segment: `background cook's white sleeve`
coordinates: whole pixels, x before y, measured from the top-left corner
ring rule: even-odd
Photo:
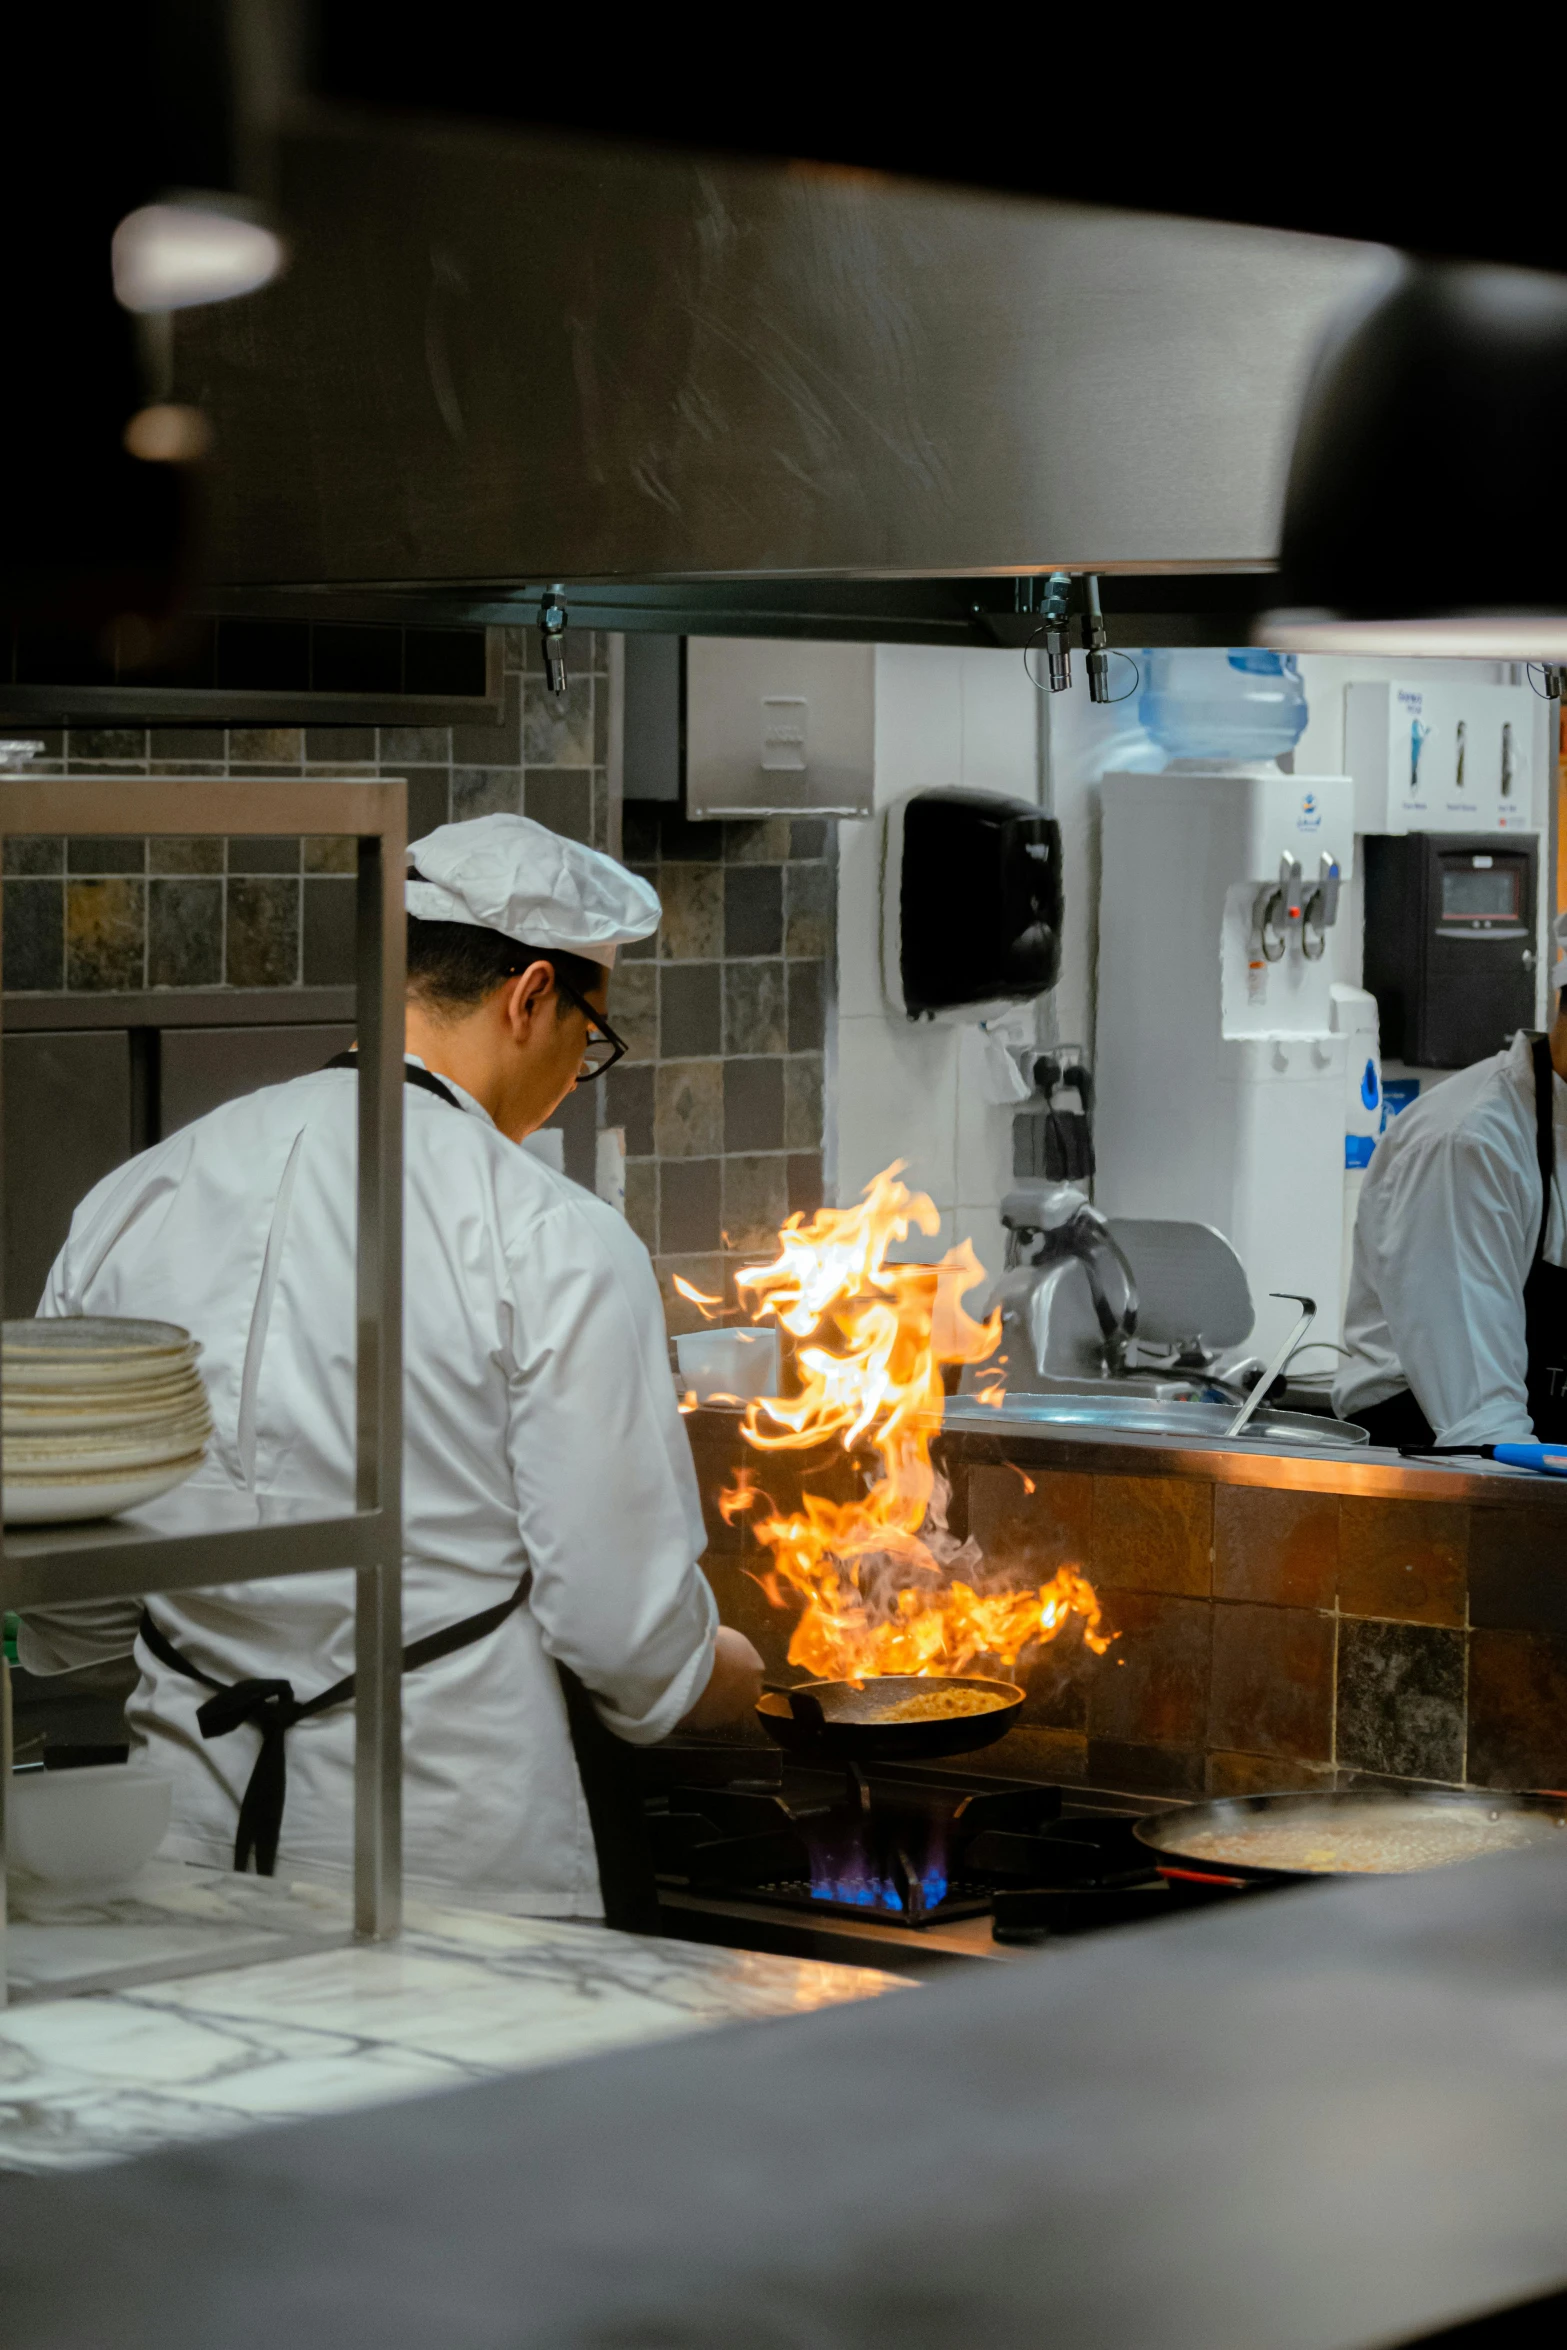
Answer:
[[[623,1217],[589,1197],[557,1204],[531,1229],[510,1267],[511,1399],[509,1444],[520,1530],[535,1574],[530,1603],[549,1653],[575,1671],[594,1693],[607,1725],[634,1744],[651,1743],[669,1733],[701,1694],[711,1672],[718,1613],[697,1561],[706,1540],[690,1448],[676,1404],[662,1307],[650,1260]]]
[[[1531,1440],[1523,1289],[1535,1247],[1540,1208],[1538,1176],[1525,1184],[1520,1170],[1494,1141],[1458,1128],[1400,1156],[1378,1205],[1372,1272],[1395,1352],[1440,1445]]]

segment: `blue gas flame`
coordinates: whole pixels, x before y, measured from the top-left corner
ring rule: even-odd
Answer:
[[[813,1878],[810,1890],[812,1898],[841,1905],[901,1914],[904,1904],[893,1879],[856,1870],[846,1874]],[[947,1895],[949,1880],[943,1871],[928,1867],[920,1879],[922,1898],[927,1912],[937,1906]]]

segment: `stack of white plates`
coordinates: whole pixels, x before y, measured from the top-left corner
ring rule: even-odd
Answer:
[[[4,1322],[0,1374],[0,1437],[3,1441],[3,1517],[7,1523],[47,1523],[103,1517],[152,1499],[183,1481],[199,1465],[212,1427],[206,1396],[196,1364],[201,1348],[180,1326],[154,1321],[77,1317]]]

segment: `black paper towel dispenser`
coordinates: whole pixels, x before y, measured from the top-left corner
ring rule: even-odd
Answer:
[[[987,1007],[1030,1001],[1054,985],[1059,974],[1062,909],[1060,831],[1057,822],[1029,802],[989,794],[936,790],[914,794],[887,811],[883,907],[883,972],[887,995],[912,1018],[983,1015]]]

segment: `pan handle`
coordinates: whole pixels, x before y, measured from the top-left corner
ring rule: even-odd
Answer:
[[[825,1726],[825,1715],[819,1700],[810,1692],[787,1685],[765,1682],[763,1686],[767,1693],[780,1695],[786,1698],[793,1718],[800,1728],[819,1733]]]

